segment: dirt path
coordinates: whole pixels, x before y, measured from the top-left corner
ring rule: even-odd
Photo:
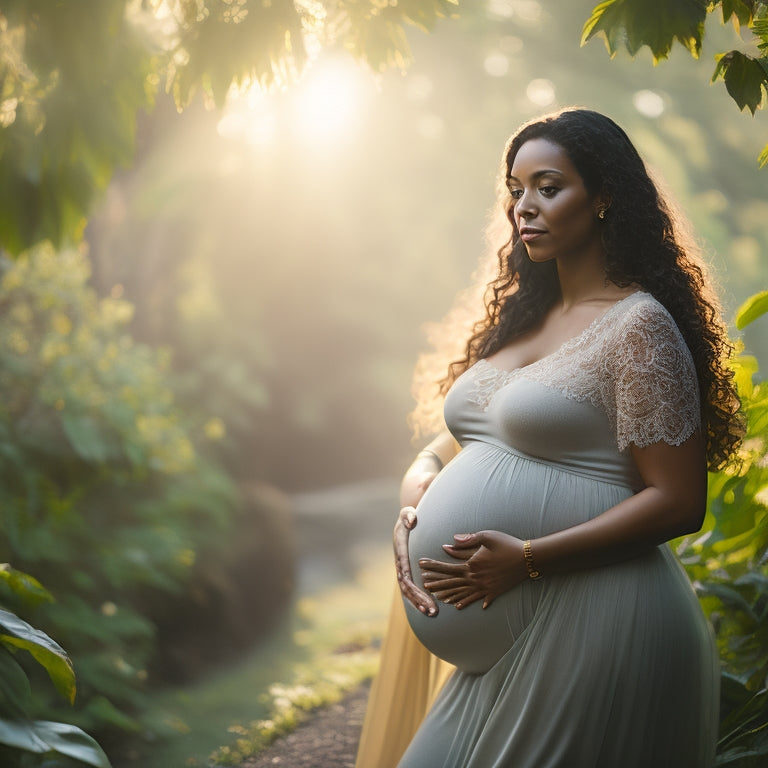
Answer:
[[[316,710],[293,732],[277,740],[266,750],[242,763],[239,768],[353,768],[369,690],[369,684],[364,684],[350,693],[338,703]]]
[[[299,532],[299,593],[311,594],[332,585],[344,583],[363,566],[369,564],[372,551],[377,555],[390,539],[393,520],[393,510],[397,504],[399,481],[383,480],[327,489],[322,491],[297,495],[292,498]],[[268,749],[240,764],[239,768],[354,768],[356,755],[370,684],[366,683],[354,690],[338,703],[315,711],[292,733],[277,740]]]

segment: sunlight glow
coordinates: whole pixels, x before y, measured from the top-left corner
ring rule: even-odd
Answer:
[[[419,120],[417,126],[417,131],[421,137],[430,140],[435,140],[441,138],[445,131],[445,125],[443,120],[439,115],[433,114],[425,114]]]
[[[364,88],[363,73],[351,60],[339,58],[331,58],[316,62],[298,88],[294,105],[294,129],[298,134],[314,140],[320,138],[340,138],[349,131],[357,126],[361,118],[361,106]]]
[[[277,128],[273,100],[256,86],[240,92],[232,92],[229,99],[225,113],[217,125],[217,131],[222,138],[245,141],[249,145],[254,146],[267,144],[273,141],[277,132]]]
[[[432,93],[434,89],[432,80],[425,74],[410,75],[407,81],[406,94],[408,99],[414,101],[420,101],[429,97]]]

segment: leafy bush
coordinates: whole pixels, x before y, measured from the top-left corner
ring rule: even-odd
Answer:
[[[25,650],[45,669],[61,695],[72,704],[76,691],[74,669],[64,650],[48,636],[32,627],[12,613],[0,609],[0,758],[5,768],[20,768],[44,765],[53,768],[74,762],[102,768],[109,768],[110,764],[103,751],[94,740],[77,727],[63,723],[30,719],[29,713],[30,686],[24,671],[14,657],[19,650]],[[0,566],[0,581],[5,589],[25,604],[53,601],[52,597],[35,579],[13,569],[6,563]]]
[[[748,425],[746,438],[739,455],[729,468],[710,477],[708,514],[703,533],[695,542],[685,542],[681,552],[683,562],[715,629],[722,662],[721,691],[721,731],[716,765],[732,768],[759,768],[768,759],[768,443],[768,382],[753,383],[759,368],[754,357],[742,355],[735,362],[736,378]],[[742,327],[766,311],[768,291],[747,301],[738,313],[737,324]]]
[[[123,729],[139,728],[130,713],[141,707],[154,645],[155,627],[143,608],[152,595],[180,593],[203,547],[210,549],[222,541],[237,497],[230,483],[196,451],[168,383],[168,355],[134,343],[125,330],[133,308],[114,297],[100,300],[86,285],[90,270],[84,254],[74,251],[56,253],[46,245],[2,266],[0,304],[4,319],[0,332],[0,479],[0,557],[52,585],[58,600],[36,606],[31,619],[69,648],[79,672],[85,705],[74,712],[74,720],[90,730],[110,724]]]

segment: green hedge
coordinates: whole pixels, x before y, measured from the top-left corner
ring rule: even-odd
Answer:
[[[0,530],[0,560],[32,574],[51,589],[56,601],[42,604],[24,615],[69,650],[78,673],[80,705],[65,716],[91,731],[106,728],[139,729],[133,713],[141,709],[155,651],[155,625],[145,606],[183,594],[202,550],[209,551],[223,542],[237,504],[237,493],[228,480],[196,449],[170,387],[168,354],[134,343],[126,330],[133,308],[117,298],[98,299],[88,286],[89,268],[86,256],[75,250],[57,253],[45,245],[1,266],[0,306],[4,320],[0,327]],[[14,594],[0,587],[0,601],[15,611]],[[49,701],[37,703],[47,716]]]
[[[685,540],[678,552],[715,630],[722,663],[721,688],[721,732],[716,765],[732,768],[761,768],[768,758],[768,443],[768,381],[757,382],[758,366],[755,358],[743,354],[735,362],[736,379],[748,426],[745,441],[739,454],[726,470],[710,476],[708,513],[703,532],[692,541]],[[737,315],[737,325],[741,328],[756,319],[768,309],[764,291],[745,302]]]

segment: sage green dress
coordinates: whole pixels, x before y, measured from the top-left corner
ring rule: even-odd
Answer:
[[[499,598],[485,611],[478,602],[460,611],[444,604],[436,618],[426,617],[405,601],[408,618],[414,633],[431,652],[457,667],[399,764],[399,768],[706,768],[712,764],[718,719],[718,659],[710,630],[688,579],[666,544],[632,559],[613,565],[525,582]],[[418,584],[419,558],[448,559],[441,547],[453,534],[488,529],[532,539],[588,521],[644,487],[628,447],[664,442],[678,446],[700,428],[699,394],[692,358],[669,312],[647,293],[637,292],[615,304],[604,315],[553,354],[529,366],[508,373],[481,359],[455,382],[445,402],[446,423],[463,448],[429,487],[418,508],[418,522],[409,540],[410,562]]]

